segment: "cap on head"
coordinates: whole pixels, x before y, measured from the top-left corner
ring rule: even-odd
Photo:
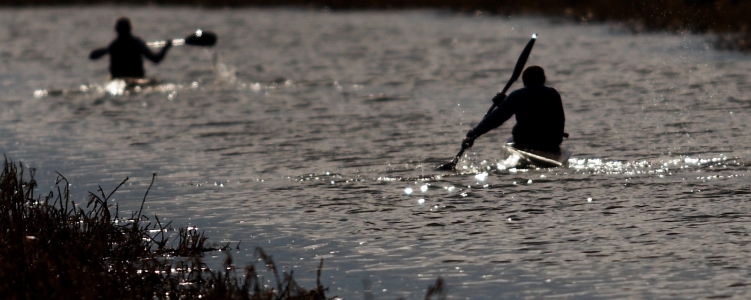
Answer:
[[[522,74],[522,80],[525,86],[536,86],[545,84],[546,78],[543,70],[540,66],[531,66],[525,69]]]
[[[131,27],[130,20],[126,17],[122,17],[117,20],[116,24],[115,29],[119,34],[126,34],[131,32]]]

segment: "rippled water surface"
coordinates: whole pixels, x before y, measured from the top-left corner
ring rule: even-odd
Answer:
[[[0,152],[37,170],[40,192],[48,192],[58,171],[70,179],[77,202],[100,185],[108,192],[126,177],[131,178],[114,198],[123,211],[136,210],[154,172],[158,176],[145,210],[179,226],[196,226],[217,242],[241,243],[233,255],[238,264],[254,262],[253,248],[262,245],[286,271],[293,269],[304,286],[313,285],[318,259],[325,258],[323,283],[344,298],[415,299],[439,276],[446,278],[451,299],[534,298],[618,299],[632,298],[751,298],[750,210],[749,133],[751,61],[748,55],[713,51],[707,36],[656,34],[632,35],[616,24],[572,24],[549,19],[488,17],[433,11],[329,12],[303,9],[206,9],[106,7],[1,9],[0,16]],[[499,144],[510,135],[512,121],[478,140],[453,173],[436,171],[432,168],[450,159],[458,150],[464,133],[479,121],[495,92],[504,85],[522,48],[533,31],[540,35],[528,63],[545,67],[550,85],[562,93],[570,137],[563,145],[574,153],[568,168],[519,170],[504,166]],[[114,20],[123,14],[132,17],[135,33],[146,40],[184,37],[197,28],[216,32],[220,40],[215,48],[174,47],[158,68],[147,62],[147,74],[163,83],[115,96],[106,85],[107,61],[87,61],[88,52],[112,40]]]

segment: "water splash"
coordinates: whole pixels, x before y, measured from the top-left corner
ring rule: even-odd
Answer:
[[[218,51],[213,51],[212,58],[212,69],[216,77],[216,82],[221,83],[229,84],[233,85],[237,83],[236,72],[236,67],[229,66],[221,61]],[[207,53],[210,50],[206,49]]]

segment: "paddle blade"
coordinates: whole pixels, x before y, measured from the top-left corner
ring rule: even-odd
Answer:
[[[450,171],[455,169],[456,164],[453,160],[449,162],[438,166],[437,168],[436,166],[436,170],[446,171]]]
[[[436,167],[436,170],[450,171],[455,169],[456,165],[461,157],[463,153],[465,150],[465,148],[462,148],[453,159],[449,162]]]
[[[537,34],[536,33],[532,35],[531,39],[525,47],[522,52],[517,62],[511,77],[500,93],[505,94],[513,83],[516,81],[521,74],[528,58],[531,52],[533,46],[537,38]],[[490,114],[495,108],[496,104],[494,103],[486,113],[486,116]]]
[[[518,79],[522,72],[535,42],[537,38],[537,34],[533,34],[532,37],[523,50],[517,62],[513,72],[511,78],[506,85],[501,93],[505,93],[511,85]]]
[[[217,40],[217,36],[213,32],[207,31],[203,31],[199,29],[193,34],[185,38],[185,44],[189,45],[198,46],[214,46]]]

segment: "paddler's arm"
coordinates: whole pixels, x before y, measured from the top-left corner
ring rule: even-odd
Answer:
[[[517,103],[519,97],[513,93],[507,97],[504,95],[499,94],[494,98],[494,102],[500,102],[495,109],[488,115],[474,128],[467,133],[466,137],[462,143],[462,147],[466,149],[472,147],[474,140],[478,137],[501,125],[513,116],[516,111]]]
[[[101,49],[96,49],[91,52],[89,56],[89,57],[91,60],[95,60],[100,58],[105,55],[108,54],[109,50],[108,48],[99,48]]]
[[[141,41],[141,50],[144,56],[148,59],[156,64],[158,64],[165,57],[167,52],[172,45],[172,41],[168,40],[165,45],[159,52],[158,54],[154,54],[148,47],[145,42]]]

